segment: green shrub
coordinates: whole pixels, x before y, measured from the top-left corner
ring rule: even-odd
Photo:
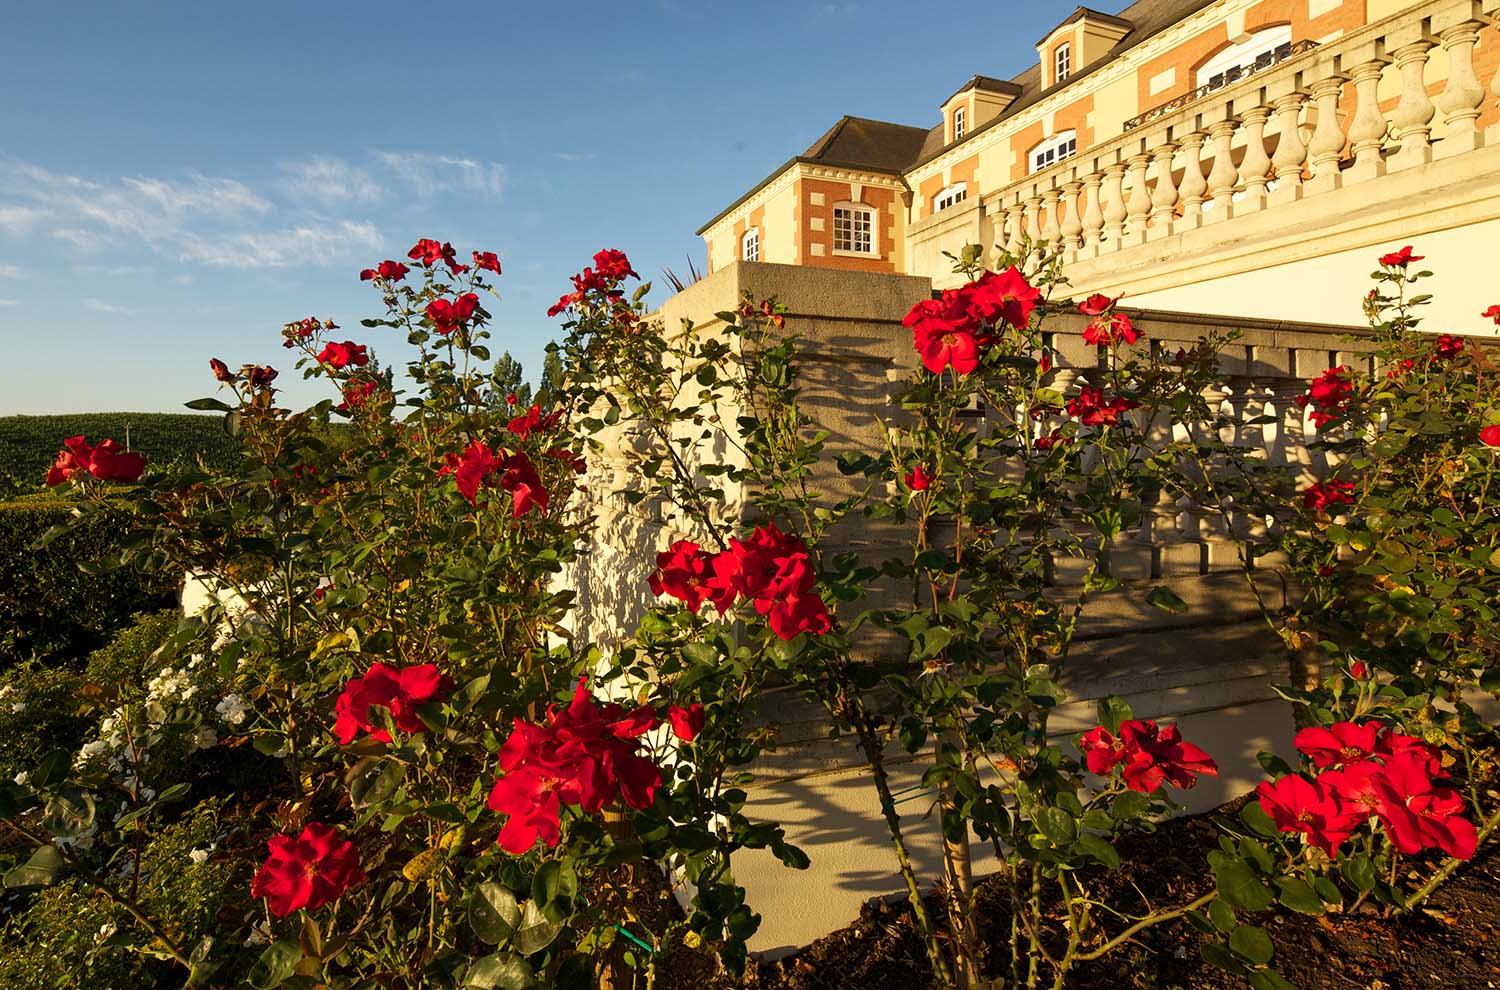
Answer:
[[[103,519],[90,520],[39,549],[34,545],[50,528],[69,519],[74,504],[57,497],[20,499],[0,504],[0,671],[29,658],[52,663],[76,663],[102,645],[136,613],[169,607],[174,601],[176,587],[164,579],[126,570],[88,575],[78,565],[99,563],[111,553],[117,538],[112,526]]]
[[[64,669],[53,669],[27,664],[0,675],[0,738],[5,742],[0,748],[0,779],[10,779],[19,772],[32,770],[45,755],[56,749],[77,750],[92,722],[82,714],[78,692],[85,682],[79,675]]]
[[[176,608],[136,615],[133,624],[120,631],[107,645],[93,652],[87,660],[86,679],[102,689],[106,695],[116,694],[123,688],[142,686],[155,668],[154,652],[166,642],[178,627],[182,617]]]

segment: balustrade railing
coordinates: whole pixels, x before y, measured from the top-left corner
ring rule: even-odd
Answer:
[[[1500,44],[1500,32],[1491,28],[1500,0],[1431,0],[1322,44],[1297,44],[1281,59],[1222,87],[1207,87],[1141,115],[1125,133],[982,197],[1001,246],[1016,255],[1028,244],[1062,253],[1065,261],[1084,260],[1180,232],[1351,185],[1482,147],[1486,138],[1477,125],[1487,99],[1500,98],[1500,71],[1487,92],[1475,69],[1474,54],[1481,31],[1489,31],[1488,45]],[[1389,111],[1379,105],[1382,79],[1400,82],[1399,99]],[[1443,49],[1446,77],[1433,78],[1433,49]],[[1340,120],[1340,101],[1351,90],[1355,106],[1347,121]],[[1441,121],[1441,139],[1434,139],[1434,125]],[[1435,99],[1428,92],[1442,83]]]

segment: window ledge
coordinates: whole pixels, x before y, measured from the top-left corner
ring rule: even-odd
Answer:
[[[831,256],[841,257],[862,258],[880,260],[883,256],[876,252],[868,252],[852,251],[837,249],[831,249]]]

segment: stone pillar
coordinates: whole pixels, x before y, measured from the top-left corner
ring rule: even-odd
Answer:
[[[1170,232],[1170,225],[1174,217],[1178,194],[1174,181],[1173,166],[1177,146],[1169,140],[1151,151],[1156,169],[1156,182],[1152,191],[1150,219],[1153,233],[1164,235]]]
[[[1346,77],[1337,73],[1311,82],[1310,90],[1317,109],[1316,127],[1309,148],[1312,176],[1307,184],[1308,192],[1323,192],[1337,189],[1342,185],[1341,160],[1346,140],[1338,115],[1338,104]]]
[[[1435,42],[1429,38],[1421,38],[1395,50],[1395,63],[1401,75],[1402,91],[1400,99],[1392,115],[1394,135],[1401,146],[1390,162],[1390,169],[1397,170],[1427,163],[1433,159],[1430,138],[1430,124],[1436,113],[1433,102],[1427,95],[1425,83],[1425,69]]]
[[[1180,137],[1181,150],[1184,158],[1184,175],[1179,191],[1182,204],[1182,216],[1180,222],[1184,228],[1198,227],[1202,221],[1202,205],[1208,186],[1203,173],[1201,152],[1206,136],[1204,132],[1195,130]]]
[[[1087,204],[1083,212],[1083,239],[1084,249],[1096,254],[1100,243],[1105,220],[1100,201],[1101,189],[1104,178],[1103,172],[1094,171],[1085,176],[1083,181],[1087,196]]]
[[[1209,132],[1213,150],[1214,163],[1207,180],[1214,209],[1204,216],[1210,222],[1219,222],[1233,216],[1232,195],[1239,174],[1231,159],[1231,144],[1233,135],[1237,127],[1237,122],[1232,116],[1209,125]]]
[[[1054,187],[1044,191],[1042,195],[1042,201],[1046,214],[1046,220],[1040,232],[1042,242],[1047,252],[1055,252],[1060,250],[1062,241],[1061,225],[1059,215],[1060,190]]]
[[[1127,215],[1123,187],[1123,183],[1126,165],[1116,162],[1105,167],[1104,174],[1104,221],[1102,250],[1109,251],[1118,249],[1124,233],[1124,226]]]
[[[1246,141],[1246,150],[1239,169],[1238,175],[1244,194],[1236,212],[1252,212],[1264,206],[1271,162],[1265,151],[1265,126],[1270,114],[1270,108],[1256,105],[1240,114]]]
[[[1300,113],[1308,94],[1300,89],[1274,98],[1273,103],[1279,128],[1277,149],[1272,159],[1278,186],[1268,199],[1273,204],[1294,202],[1302,196],[1303,168],[1307,154],[1307,148],[1302,139],[1299,128]]]
[[[1065,183],[1063,187],[1062,216],[1060,226],[1062,237],[1062,249],[1069,253],[1076,252],[1080,246],[1084,223],[1080,215],[1081,207],[1080,196],[1085,184],[1075,179]]]
[[[1126,204],[1127,214],[1127,226],[1125,232],[1125,244],[1136,245],[1145,243],[1147,219],[1152,205],[1152,198],[1147,188],[1148,169],[1151,161],[1151,154],[1139,153],[1130,157],[1128,167],[1130,182],[1130,193]]]
[[[1028,243],[1026,250],[1028,256],[1032,256],[1043,249],[1043,239],[1040,224],[1040,215],[1043,201],[1041,195],[1031,195],[1024,200],[1026,221],[1025,232]]]
[[[1481,113],[1485,90],[1474,69],[1473,54],[1482,25],[1479,21],[1467,20],[1442,30],[1440,34],[1441,43],[1450,60],[1445,88],[1436,101],[1443,112],[1446,129],[1445,136],[1435,149],[1438,158],[1478,149],[1483,142],[1477,128],[1477,120]]]
[[[1363,181],[1384,175],[1386,170],[1382,155],[1382,150],[1388,133],[1388,124],[1378,104],[1378,89],[1381,75],[1389,60],[1383,56],[1377,56],[1355,65],[1350,74],[1357,91],[1357,108],[1349,129],[1349,136],[1355,163],[1346,171],[1345,183]]]
[[[1024,229],[1024,208],[1019,202],[1005,208],[1007,238],[1005,242],[1005,249],[1013,259],[1019,259],[1024,245],[1023,241]]]

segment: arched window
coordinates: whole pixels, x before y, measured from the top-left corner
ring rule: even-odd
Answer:
[[[1034,172],[1044,169],[1073,155],[1077,151],[1076,132],[1069,129],[1047,139],[1037,145],[1028,153],[1029,171]]]
[[[833,211],[833,248],[835,252],[864,255],[876,255],[878,251],[878,238],[875,209],[864,204],[836,204]]]
[[[966,107],[959,107],[953,111],[953,140],[959,140],[965,135],[967,130],[966,123]]]
[[[1057,47],[1055,51],[1054,74],[1054,83],[1058,83],[1063,81],[1071,75],[1071,44],[1065,42]]]
[[[1291,54],[1292,39],[1290,24],[1260,30],[1244,41],[1231,45],[1217,53],[1196,71],[1196,86],[1215,89],[1234,82],[1246,75],[1274,64]]]
[[[966,183],[959,182],[944,189],[933,198],[933,212],[936,213],[960,203],[966,199]]]
[[[758,228],[752,227],[746,231],[742,238],[742,246],[741,258],[746,261],[760,261],[760,233]]]

